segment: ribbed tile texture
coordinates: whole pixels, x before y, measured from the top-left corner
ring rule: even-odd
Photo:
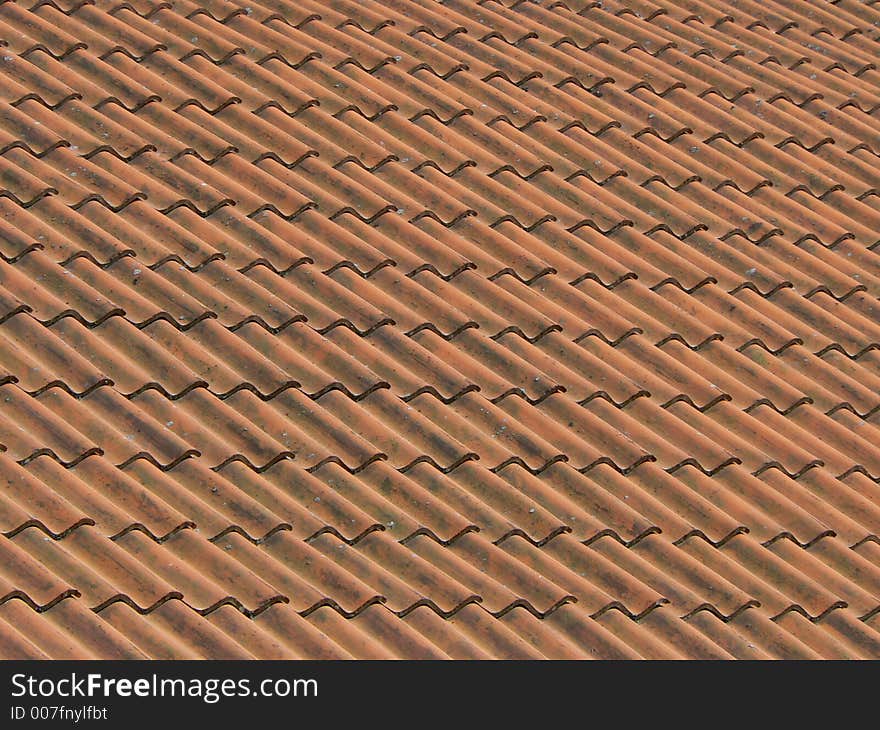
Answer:
[[[245,5],[216,0],[26,0],[0,4],[0,245],[0,473],[0,656],[14,657],[880,658],[880,83],[877,4],[855,0],[633,0],[510,2],[457,0],[257,0]]]

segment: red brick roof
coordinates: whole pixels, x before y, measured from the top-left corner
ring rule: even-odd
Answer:
[[[880,6],[855,0],[632,0],[512,2],[449,0],[86,1],[29,0],[0,4],[0,250],[0,533],[0,656],[21,657],[880,657],[880,72],[877,68]]]

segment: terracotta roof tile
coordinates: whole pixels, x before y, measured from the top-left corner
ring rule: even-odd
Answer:
[[[518,2],[286,0],[97,2],[0,5],[0,482],[0,656],[7,658],[877,658],[880,654],[880,265],[878,8],[858,0]]]

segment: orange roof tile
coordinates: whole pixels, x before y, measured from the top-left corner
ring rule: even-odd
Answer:
[[[0,3],[0,444],[0,657],[819,658],[880,657],[880,74],[880,6],[867,0],[516,0],[258,0],[245,5],[217,0],[31,0]]]

